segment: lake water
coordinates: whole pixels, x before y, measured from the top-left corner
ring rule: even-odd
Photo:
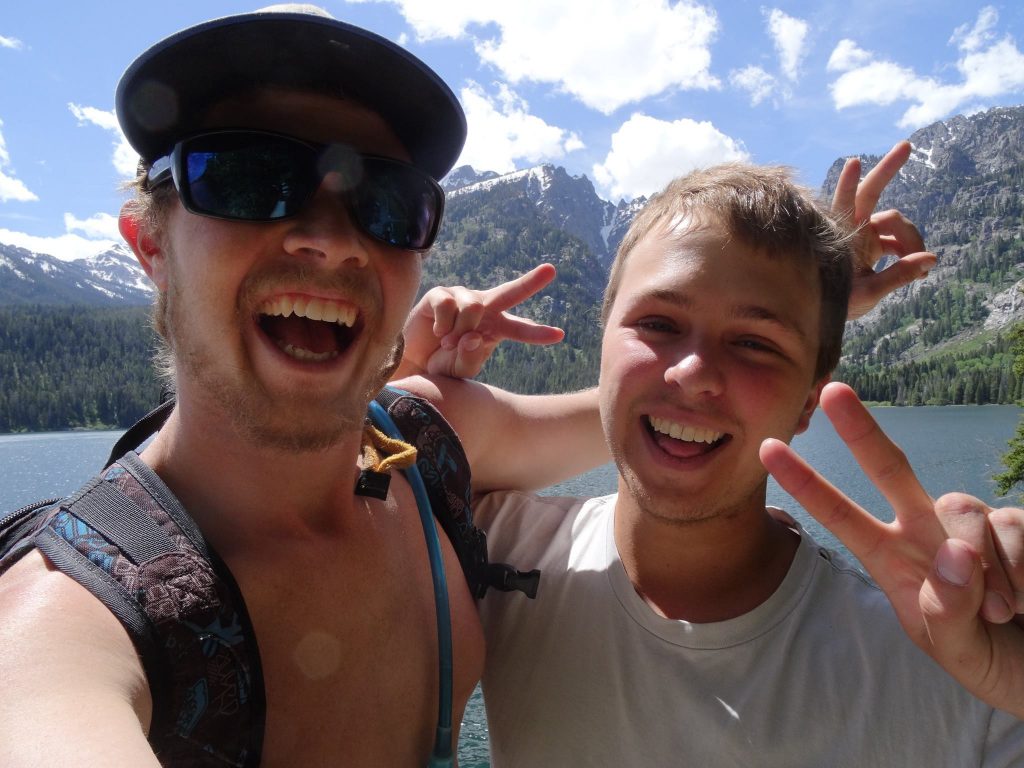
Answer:
[[[995,499],[992,475],[1001,471],[1000,459],[1022,413],[1016,406],[967,406],[961,407],[878,408],[871,413],[908,456],[928,492],[935,497],[952,490],[970,493],[998,506],[1011,504],[1012,498]],[[0,435],[0,515],[36,499],[70,493],[101,467],[120,432],[69,432],[22,435]],[[794,440],[793,446],[815,467],[856,502],[884,520],[892,520],[891,510],[876,489],[868,483],[822,413],[816,414],[808,431]],[[459,752],[460,768],[488,768],[487,729],[479,688],[472,698],[463,721]],[[545,493],[591,496],[614,492],[617,474],[610,464],[552,488]],[[770,480],[768,502],[788,510],[823,543],[838,549],[844,549]]]

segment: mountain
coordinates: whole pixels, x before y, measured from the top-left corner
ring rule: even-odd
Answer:
[[[516,345],[502,345],[484,373],[485,381],[524,392],[561,391],[589,386],[596,382],[599,357],[599,307],[604,285],[609,247],[606,237],[614,221],[615,207],[599,199],[589,179],[569,176],[563,169],[545,165],[501,176],[481,175],[464,168],[456,171],[462,183],[448,193],[445,218],[438,242],[424,263],[424,290],[435,285],[462,285],[483,289],[514,277],[546,260],[558,267],[559,277],[542,296],[524,304],[521,313],[539,322],[558,325],[566,330],[565,343],[542,349],[531,349]]]
[[[839,377],[852,383],[866,399],[898,403],[1011,401],[1023,397],[1021,378],[1010,371],[1007,328],[1024,320],[1024,107],[1001,108],[936,123],[913,133],[914,154],[882,198],[881,207],[901,208],[921,229],[940,262],[927,279],[895,293],[862,319],[849,325]],[[609,263],[630,222],[646,201],[603,201],[587,176],[573,176],[558,166],[542,165],[504,175],[463,166],[452,171],[443,183],[447,193],[446,215],[436,246],[425,260],[423,291],[434,285],[463,285],[482,289],[512,278],[543,261],[555,263],[560,277],[542,296],[526,303],[520,311],[530,318],[566,328],[566,342],[542,350],[502,344],[484,374],[485,380],[523,392],[562,391],[596,383],[600,348],[599,309]],[[152,289],[127,249],[116,248],[85,261],[70,263],[0,244],[0,305],[117,305],[149,303]],[[822,192],[831,194],[843,163],[838,159],[826,174]],[[866,170],[880,158],[864,156]]]
[[[909,137],[914,148],[913,155],[882,196],[878,209],[898,208],[917,224],[927,244],[939,257],[939,263],[927,279],[894,294],[857,326],[862,331],[877,323],[888,305],[904,303],[910,295],[935,285],[957,283],[982,294],[988,316],[984,329],[1001,329],[1024,318],[1024,302],[1020,293],[1024,259],[1021,239],[1024,232],[1024,107],[999,108],[967,117],[960,116],[921,129]],[[824,192],[831,196],[844,160],[836,160],[826,176]],[[865,172],[879,162],[878,156],[861,156]]]
[[[449,205],[465,196],[478,201],[496,188],[502,188],[501,195],[519,195],[536,205],[538,215],[547,223],[581,240],[606,267],[610,265],[613,256],[633,217],[646,201],[644,196],[631,202],[621,201],[617,206],[598,197],[591,181],[585,176],[570,176],[564,168],[546,164],[500,176],[490,172],[479,174],[467,165],[454,170],[455,181],[446,180]]]
[[[152,285],[128,248],[120,245],[85,259],[69,262],[50,255],[35,253],[19,247],[0,243],[0,306],[56,305],[115,306],[133,306],[148,305],[152,298]]]
[[[1018,380],[1003,360],[1009,348],[1005,337],[1010,327],[1024,319],[1024,107],[994,109],[933,124],[912,134],[913,155],[880,199],[879,209],[898,208],[920,227],[928,247],[938,255],[939,262],[926,279],[895,292],[861,320],[849,324],[840,372],[864,397],[901,403],[924,402],[962,402],[966,380],[976,380],[992,400],[1021,388]],[[824,192],[831,195],[843,164],[837,159],[826,176]],[[912,387],[894,384],[897,371],[904,379],[918,379]],[[865,171],[878,163],[878,156],[862,156]],[[873,390],[892,371],[891,384]],[[988,367],[987,375],[978,374],[979,366]]]

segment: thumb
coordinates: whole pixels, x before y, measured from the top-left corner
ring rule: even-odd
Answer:
[[[919,606],[926,626],[931,647],[929,653],[963,683],[984,679],[989,668],[991,648],[980,612],[985,593],[985,583],[979,555],[966,543],[957,539],[947,539],[940,545],[933,562],[933,569],[922,586],[919,596]]]
[[[879,303],[881,299],[898,288],[911,283],[926,276],[934,264],[934,255],[923,252],[900,258],[879,272],[872,272],[861,277],[855,278],[849,302],[847,320],[853,320],[862,316]]]

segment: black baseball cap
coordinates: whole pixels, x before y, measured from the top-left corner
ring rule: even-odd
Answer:
[[[403,48],[374,33],[337,20],[319,8],[305,5],[284,5],[210,21],[185,29],[159,42],[140,55],[123,74],[116,91],[116,112],[125,137],[147,164],[169,153],[175,142],[200,129],[207,110],[227,97],[263,86],[281,86],[341,97],[373,110],[385,120],[409,153],[412,163],[439,181],[454,166],[465,142],[467,126],[464,113],[455,95],[434,71]]]

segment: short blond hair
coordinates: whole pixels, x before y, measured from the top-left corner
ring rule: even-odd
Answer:
[[[732,163],[695,171],[676,179],[648,202],[634,220],[619,247],[610,271],[602,308],[602,324],[606,324],[619,289],[625,262],[638,243],[657,229],[682,216],[693,220],[695,225],[719,224],[738,240],[774,258],[792,258],[817,267],[821,299],[819,345],[815,381],[831,373],[839,361],[852,277],[852,233],[846,222],[832,214],[827,204],[807,188],[794,184],[789,168]]]

